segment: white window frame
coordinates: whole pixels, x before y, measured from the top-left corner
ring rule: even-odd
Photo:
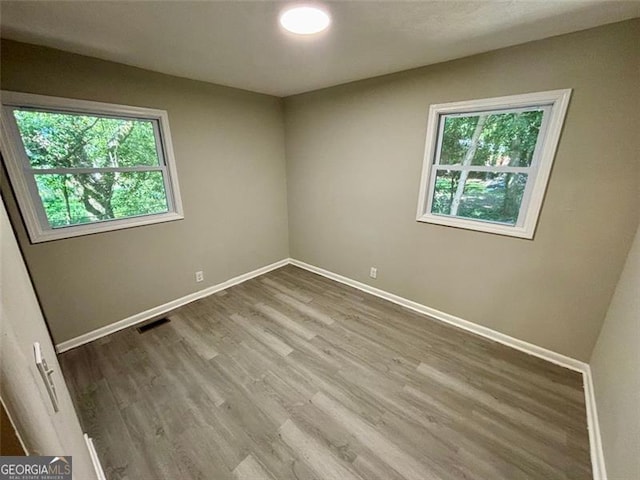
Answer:
[[[32,243],[37,243],[128,228],[184,219],[167,111],[162,110],[32,94],[6,91],[1,91],[0,102],[2,106],[0,128],[0,145],[13,189]],[[49,224],[37,187],[34,174],[39,170],[31,168],[13,113],[15,108],[32,108],[43,110],[94,115],[108,115],[114,117],[153,121],[159,159],[159,168],[163,174],[168,210],[167,212],[53,228]],[[60,173],[84,173],[76,170],[94,170],[92,169],[60,169]],[[144,167],[116,168],[119,171],[149,170]],[[47,173],[56,173],[56,169],[46,169]]]
[[[548,91],[476,100],[431,105],[429,109],[425,149],[416,221],[529,239],[533,238],[567,110],[571,94],[571,89]],[[479,113],[490,111],[517,111],[535,109],[545,110],[532,161],[529,167],[494,166],[496,167],[446,165],[447,170],[464,170],[515,173],[527,173],[528,177],[516,225],[435,214],[431,213],[431,203],[434,195],[436,174],[439,168],[445,169],[444,165],[440,166],[435,163],[439,158],[439,149],[442,139],[445,115],[461,115]]]

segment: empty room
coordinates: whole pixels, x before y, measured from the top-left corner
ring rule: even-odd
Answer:
[[[0,321],[0,479],[149,480],[640,480],[640,2],[596,1],[6,1],[0,1],[1,304]]]

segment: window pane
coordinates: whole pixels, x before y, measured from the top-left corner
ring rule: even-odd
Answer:
[[[95,168],[145,166],[158,166],[160,162],[156,146],[154,127],[154,121],[150,120],[127,119],[100,117],[87,114],[61,113],[15,109],[14,115],[30,165],[34,168]]]
[[[465,116],[445,116],[441,151],[439,163],[444,165],[509,166],[530,166],[531,164],[544,112],[542,109],[532,111],[504,113],[478,113]]]
[[[47,217],[51,227],[55,228],[144,215],[163,213],[168,211],[163,174],[159,171],[148,171],[146,172],[120,172],[81,174],[36,174],[35,178]]]
[[[518,215],[528,175],[520,173],[466,172],[446,170],[437,170],[435,188],[431,211],[433,214],[454,216],[515,225],[518,219]]]

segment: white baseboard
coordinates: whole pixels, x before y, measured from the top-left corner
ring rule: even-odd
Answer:
[[[84,433],[84,437],[89,453],[91,459],[95,470],[96,474],[98,480],[106,480],[106,477],[100,461],[92,439],[88,434]]]
[[[169,312],[181,306],[243,282],[289,264],[293,265],[389,301],[409,309],[529,354],[583,374],[583,378],[593,474],[594,480],[607,480],[596,407],[595,396],[590,368],[587,363],[544,348],[438,310],[349,278],[295,259],[290,258],[282,260],[164,304],[150,309],[101,328],[56,345],[56,349],[60,353],[90,342],[115,332]]]
[[[384,299],[409,309],[449,324],[535,356],[572,370],[582,372],[589,367],[586,363],[510,336],[450,314],[435,309],[363,283],[292,258],[289,263],[304,269]]]
[[[601,434],[599,427],[599,422],[596,405],[596,401],[592,375],[589,365],[583,373],[583,380],[585,392],[585,400],[590,443],[590,448],[593,476],[593,480],[607,480],[606,468],[602,443]]]
[[[60,343],[56,345],[57,352],[61,353],[98,339],[123,329],[160,316],[184,305],[266,273],[286,265],[291,261],[287,258],[244,274],[237,276],[226,281],[212,286],[139,313],[66,341]]]
[[[438,310],[338,274],[295,259],[290,259],[291,264],[322,276],[384,299],[409,309],[513,348],[569,369],[582,373],[585,396],[585,402],[590,443],[591,460],[594,480],[607,480],[602,446],[598,421],[594,391],[590,368],[587,363],[530,343]]]

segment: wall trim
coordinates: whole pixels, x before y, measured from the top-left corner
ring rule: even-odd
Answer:
[[[590,367],[587,363],[513,337],[489,328],[427,306],[316,266],[294,259],[290,259],[290,264],[389,301],[406,308],[513,348],[553,363],[565,368],[582,373],[585,396],[585,404],[589,434],[591,461],[594,480],[607,480],[605,465],[597,413],[595,395]]]
[[[203,289],[166,303],[152,308],[105,326],[73,338],[69,340],[56,344],[56,349],[59,354],[121,330],[167,313],[189,303],[246,281],[286,265],[290,263],[290,259],[286,258],[281,260],[235,277],[218,284]]]
[[[594,480],[607,480],[604,458],[597,413],[595,395],[590,367],[587,363],[530,343],[450,314],[438,310],[330,271],[292,258],[287,258],[232,278],[228,280],[134,315],[109,325],[105,326],[56,345],[56,350],[61,353],[98,339],[126,328],[162,315],[184,305],[284,266],[290,264],[386,300],[406,308],[510,347],[553,363],[565,368],[582,373],[585,396],[585,401],[592,467]]]
[[[100,461],[92,439],[88,434],[84,433],[84,439],[88,449],[98,480],[106,480],[106,477]]]
[[[366,284],[295,259],[291,259],[291,264],[373,295],[382,298],[409,309],[484,337],[575,371],[583,372],[589,367],[586,363],[536,345],[526,342],[489,328],[410,300]]]
[[[587,421],[589,433],[591,459],[593,476],[593,480],[608,480],[606,468],[598,415],[597,413],[595,392],[591,370],[588,364],[586,369],[583,373],[583,381],[585,392],[585,402],[587,417]]]

